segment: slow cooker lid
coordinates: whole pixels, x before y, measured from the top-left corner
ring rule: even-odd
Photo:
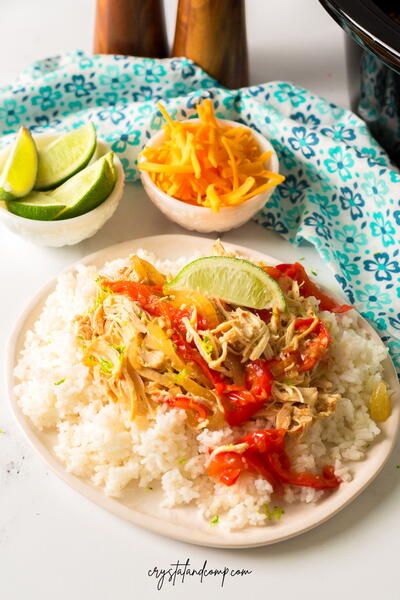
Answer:
[[[319,0],[324,7],[347,32],[359,43],[381,57],[385,62],[397,70],[400,68],[400,8],[397,0]]]

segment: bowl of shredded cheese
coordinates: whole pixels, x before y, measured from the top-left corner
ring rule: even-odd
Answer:
[[[246,222],[265,206],[274,190],[285,178],[279,174],[279,162],[275,150],[269,141],[251,128],[240,123],[215,117],[211,100],[207,99],[197,106],[198,118],[173,122],[163,106],[158,106],[166,121],[164,128],[151,138],[139,156],[138,163],[144,188],[149,198],[167,218],[188,229],[205,233],[226,231],[238,227]]]

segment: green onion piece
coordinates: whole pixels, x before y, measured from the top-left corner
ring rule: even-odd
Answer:
[[[279,521],[284,513],[285,511],[279,507],[275,505],[272,511],[269,506],[266,502],[262,507],[265,513],[266,519],[269,521],[274,520]]]
[[[275,506],[273,511],[272,514],[273,518],[277,521],[279,521],[284,513],[285,511],[279,507]]]
[[[175,381],[177,384],[181,383],[184,379],[188,377],[189,373],[187,369],[185,368],[184,367],[175,377]]]
[[[106,360],[102,358],[101,357],[100,362],[101,368],[104,373],[111,373],[113,368],[113,364],[109,361]]]
[[[208,356],[212,356],[213,350],[213,346],[210,340],[209,336],[205,335],[203,339],[201,343],[201,344]]]

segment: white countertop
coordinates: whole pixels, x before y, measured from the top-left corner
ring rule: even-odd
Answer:
[[[270,547],[241,551],[214,550],[191,546],[157,536],[114,517],[80,497],[52,474],[31,450],[10,414],[3,384],[0,389],[0,447],[0,597],[6,600],[105,600],[165,597],[203,599],[204,595],[238,600],[251,591],[252,597],[314,599],[360,598],[371,600],[379,596],[385,600],[398,599],[397,568],[400,546],[400,527],[397,514],[400,501],[400,471],[395,468],[399,454],[397,449],[385,469],[361,496],[329,522],[302,536]],[[248,32],[253,84],[275,79],[291,80],[344,105],[348,105],[342,33],[315,0],[248,0]],[[0,363],[4,364],[5,344],[17,316],[31,296],[48,280],[65,267],[86,254],[118,242],[147,235],[184,232],[168,221],[146,200],[139,185],[128,185],[122,203],[116,214],[96,236],[76,246],[62,249],[48,249],[34,246],[0,227],[0,339]],[[63,3],[52,0],[2,0],[0,27],[0,85],[11,79],[32,60],[75,48],[91,50],[94,4],[93,0],[69,0]],[[312,248],[302,248],[299,252],[279,236],[251,223],[222,237],[267,253],[285,261],[295,260],[300,254],[306,257],[305,264],[315,268],[325,284],[338,287]],[[247,576],[227,579],[222,589],[219,579],[208,578],[201,584],[196,578],[171,587],[167,582],[159,593],[147,572],[154,567],[168,568],[172,562],[187,560],[197,569],[207,560],[209,568],[249,569],[253,572]],[[170,33],[173,27],[175,0],[166,0],[167,20]]]

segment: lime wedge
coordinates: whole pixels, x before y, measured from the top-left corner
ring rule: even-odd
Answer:
[[[55,190],[46,193],[33,191],[29,195],[22,199],[7,202],[7,208],[16,215],[37,220],[54,220],[65,219],[79,216],[93,209],[104,201],[110,194],[115,185],[116,177],[111,167],[113,163],[113,153],[111,152],[81,171]]]
[[[39,153],[39,160],[37,177],[35,185],[35,190],[49,190],[61,184],[85,167],[89,162],[95,150],[97,141],[96,136],[96,129],[91,122],[58,138],[42,149]]]
[[[111,152],[102,157],[98,160],[75,175],[55,190],[49,193],[55,204],[64,205],[64,210],[55,218],[62,219],[76,217],[92,210],[102,203],[110,194],[114,187],[116,179],[115,171],[112,170],[111,166],[113,159],[113,153]]]
[[[9,211],[16,215],[29,219],[48,221],[53,220],[65,207],[64,205],[56,204],[53,198],[48,194],[36,192],[32,192],[22,200],[16,200],[7,202],[6,204]]]
[[[33,188],[37,174],[38,164],[37,152],[35,144],[29,130],[25,127],[21,127],[18,133],[15,141],[9,152],[2,172],[0,178],[0,200],[7,201],[26,196]]]
[[[189,289],[205,293],[211,296],[219,298],[229,303],[256,309],[266,309],[277,307],[281,310],[285,310],[286,304],[283,292],[275,280],[271,277],[261,268],[246,260],[237,258],[221,256],[211,256],[198,259],[188,264],[179,272],[175,278],[164,287],[166,291],[177,289]]]

